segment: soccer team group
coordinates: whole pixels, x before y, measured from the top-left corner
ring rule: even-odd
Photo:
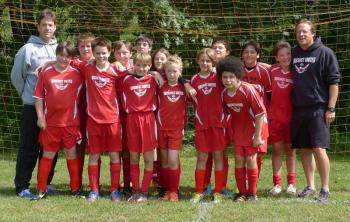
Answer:
[[[282,192],[282,153],[286,153],[287,179],[286,193],[296,195],[296,185],[295,153],[291,148],[290,128],[292,111],[291,93],[293,85],[293,79],[290,71],[291,49],[289,43],[281,41],[276,44],[273,51],[277,64],[269,65],[258,62],[260,58],[260,45],[254,41],[245,42],[241,52],[242,60],[229,55],[231,48],[228,42],[220,39],[213,42],[212,47],[198,51],[196,61],[199,67],[198,73],[188,81],[181,76],[183,65],[181,58],[176,55],[172,55],[164,48],[157,50],[152,57],[151,52],[153,41],[143,34],[135,42],[136,53],[133,53],[132,43],[122,40],[114,42],[102,37],[95,38],[92,33],[83,33],[78,36],[77,46],[70,42],[55,43],[55,60],[44,64],[37,75],[37,81],[33,94],[38,125],[40,129],[39,141],[43,148],[43,155],[38,164],[37,186],[38,194],[31,198],[37,200],[43,198],[46,194],[48,179],[55,155],[60,149],[64,148],[70,179],[70,188],[73,195],[81,195],[85,150],[89,155],[87,170],[90,190],[86,201],[94,202],[100,198],[100,155],[108,152],[110,159],[110,199],[118,203],[126,195],[128,201],[142,202],[147,201],[149,188],[152,180],[156,181],[163,192],[162,199],[169,201],[178,201],[181,170],[179,155],[187,119],[187,104],[193,105],[195,114],[195,147],[197,151],[197,160],[195,168],[195,192],[191,201],[197,203],[203,199],[204,193],[210,185],[211,170],[214,164],[214,180],[213,199],[215,203],[220,203],[227,192],[228,166],[227,149],[232,142],[234,146],[235,165],[234,174],[239,193],[234,196],[235,201],[257,201],[257,188],[261,167],[261,155],[267,152],[267,142],[273,145],[273,186],[270,193],[276,195]],[[53,41],[55,30],[48,30],[57,23],[52,11],[44,10],[38,22],[39,38],[46,42]],[[143,177],[140,184],[140,155],[144,160]],[[121,170],[123,174],[123,189],[120,188]],[[115,61],[111,64],[109,57],[114,52]],[[75,56],[76,47],[79,51],[79,56]]]

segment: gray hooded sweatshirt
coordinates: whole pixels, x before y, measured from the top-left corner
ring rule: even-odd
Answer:
[[[14,65],[11,72],[11,80],[19,95],[22,99],[23,104],[30,105],[34,105],[35,101],[33,97],[33,92],[35,88],[37,80],[37,69],[42,65],[50,61],[54,61],[56,57],[55,53],[57,45],[57,41],[54,37],[49,43],[45,43],[40,37],[32,35],[28,41],[24,46],[20,48],[15,57]]]

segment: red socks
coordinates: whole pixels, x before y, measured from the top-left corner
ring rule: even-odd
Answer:
[[[130,164],[130,173],[131,181],[133,185],[132,189],[133,191],[133,193],[137,193],[140,192],[140,186],[139,181],[140,173],[139,164],[133,165],[134,164]]]
[[[243,168],[235,168],[235,176],[237,187],[239,191],[240,194],[246,194],[247,190],[246,189],[246,169],[245,167]]]
[[[110,163],[110,192],[118,190],[119,186],[120,173],[121,167],[120,163]]]
[[[276,186],[277,185],[281,186],[282,184],[282,176],[280,175],[273,175],[273,184]]]
[[[204,170],[196,169],[195,172],[195,182],[196,186],[195,189],[197,193],[203,193],[204,189],[204,182],[206,170]]]
[[[207,186],[211,183],[211,178],[213,163],[213,158],[211,153],[209,153],[208,156],[206,164],[205,174],[204,185]]]
[[[169,187],[169,168],[165,168],[161,167],[159,177],[159,183],[161,187],[166,189],[167,191]]]
[[[83,157],[77,157],[77,158],[79,162],[79,171],[80,175],[78,176],[81,178],[79,178],[81,182],[82,182],[84,167],[85,155],[81,156]],[[80,185],[82,185],[81,183]]]
[[[167,190],[171,192],[177,192],[179,187],[180,178],[180,174],[178,169],[174,170],[169,169],[168,172],[168,179],[169,177],[168,184],[168,188]]]
[[[295,185],[296,181],[296,173],[288,173],[287,178],[288,184],[292,184]]]
[[[90,190],[95,192],[99,192],[99,169],[98,165],[90,165],[88,166],[88,170],[89,182]]]
[[[258,169],[256,168],[254,169],[247,169],[248,185],[248,193],[251,194],[256,194],[257,190],[258,174]]]
[[[98,163],[98,173],[97,171],[98,175],[97,173],[97,180],[99,186],[100,183],[100,179],[101,165],[101,158],[99,158]]]
[[[48,177],[50,173],[53,162],[53,160],[45,157],[42,157],[39,162],[37,178],[37,188],[38,192],[45,192],[47,188],[47,183]]]
[[[81,168],[80,159],[79,159],[75,158],[77,159],[66,160],[67,166],[69,172],[70,178],[70,188],[72,192],[77,191],[80,187],[82,183],[81,178]]]
[[[131,183],[130,172],[130,158],[128,157],[124,157],[122,158],[123,164],[123,175],[124,187],[131,187],[130,181]]]
[[[223,168],[224,172],[223,185],[223,188],[226,188],[228,177],[229,166],[229,162],[227,154],[223,156],[224,158],[223,157],[224,170]]]
[[[220,193],[223,187],[225,174],[224,170],[220,170],[222,171],[215,171],[215,188],[214,192],[219,193]]]
[[[152,180],[152,175],[154,171],[153,170],[147,171],[149,170],[144,169],[144,173],[142,183],[141,192],[146,193],[148,193],[148,191],[150,184]]]

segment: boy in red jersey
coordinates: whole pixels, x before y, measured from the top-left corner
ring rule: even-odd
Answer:
[[[161,172],[162,184],[166,190],[163,200],[168,200],[172,202],[178,202],[178,192],[180,178],[179,161],[179,150],[181,149],[182,141],[186,119],[186,95],[184,87],[182,84],[178,83],[178,79],[182,72],[183,63],[180,57],[175,55],[173,56],[169,56],[165,65],[165,70],[167,81],[164,85],[159,88],[158,94],[159,108],[157,116],[158,130],[158,142],[161,155],[160,155],[162,171]]]
[[[263,88],[263,101],[266,108],[268,108],[269,104],[269,100],[271,97],[271,78],[269,74],[268,69],[266,65],[258,62],[260,58],[261,52],[260,44],[252,40],[246,42],[243,47],[241,52],[242,58],[244,63],[243,76],[242,80],[249,83],[259,85]],[[257,161],[259,173],[260,174],[262,163],[262,158],[260,152],[258,152]]]
[[[269,141],[272,145],[273,149],[272,155],[273,181],[274,187],[269,191],[273,195],[281,194],[282,176],[282,153],[285,152],[286,156],[286,165],[288,174],[287,177],[287,186],[286,193],[292,195],[296,194],[295,180],[296,176],[295,162],[296,160],[295,151],[291,147],[291,128],[292,102],[291,95],[293,84],[293,78],[289,68],[291,60],[291,47],[288,42],[280,41],[274,47],[273,53],[278,63],[274,65],[270,68],[270,72],[272,81],[272,92],[270,104],[268,111],[269,127]]]
[[[110,159],[110,196],[111,200],[117,202],[121,201],[121,194],[118,190],[119,186],[120,166],[119,152],[122,150],[122,137],[121,126],[119,118],[119,109],[115,84],[115,80],[123,76],[116,73],[115,67],[110,64],[108,60],[111,52],[111,41],[101,37],[95,39],[92,43],[92,50],[95,61],[87,64],[81,67],[85,80],[87,92],[87,111],[88,115],[87,124],[87,136],[89,156],[89,164],[88,169],[90,192],[87,201],[94,202],[99,198],[99,171],[98,162],[100,158],[100,154],[108,151]]]
[[[223,197],[220,193],[223,185],[224,174],[223,167],[223,151],[226,147],[225,132],[225,118],[223,106],[220,95],[223,88],[222,84],[213,70],[213,66],[216,61],[216,55],[214,50],[209,48],[201,49],[197,54],[197,62],[200,67],[200,72],[192,77],[191,84],[197,92],[197,100],[194,104],[195,114],[195,146],[197,150],[197,161],[195,174],[196,192],[191,201],[194,203],[200,202],[203,198],[206,163],[208,157],[208,153],[212,153],[215,165],[215,179],[214,202],[219,203]]]
[[[33,200],[38,200],[43,198],[46,194],[48,177],[52,166],[54,156],[63,146],[67,161],[67,165],[70,176],[70,184],[71,192],[74,194],[79,190],[81,183],[79,175],[79,161],[76,155],[76,149],[75,145],[81,138],[79,127],[79,116],[76,112],[78,100],[83,80],[79,72],[69,65],[75,52],[74,44],[68,42],[63,42],[58,45],[56,51],[56,62],[46,67],[39,75],[37,84],[33,96],[36,99],[35,106],[38,117],[37,125],[41,128],[39,140],[43,147],[43,157],[40,159],[38,169],[38,182],[37,187],[38,191],[38,195],[33,198]]]
[[[125,76],[123,83],[123,107],[127,114],[126,127],[127,125],[127,145],[130,152],[130,172],[133,189],[133,194],[127,201],[143,202],[147,201],[148,189],[152,179],[153,169],[153,151],[157,146],[155,112],[157,108],[157,88],[158,86],[153,76],[149,73],[152,63],[152,59],[150,55],[146,53],[138,53],[134,59],[134,75]],[[144,161],[144,172],[141,189],[139,179],[140,175],[139,162],[141,153],[143,155]]]
[[[267,145],[266,140],[268,135],[267,128],[267,124],[265,107],[259,94],[251,84],[241,81],[242,75],[242,62],[237,58],[230,56],[219,62],[217,66],[217,74],[222,77],[222,81],[226,89],[222,93],[222,98],[227,110],[232,115],[232,123],[233,141],[235,148],[235,176],[237,185],[239,192],[235,198],[235,200],[240,201],[246,200],[255,201],[257,200],[256,192],[258,179],[258,171],[256,159],[258,152],[267,152]],[[246,175],[248,178],[248,191],[246,188]]]

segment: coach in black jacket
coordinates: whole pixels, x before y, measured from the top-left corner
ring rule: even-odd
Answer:
[[[328,156],[326,151],[329,147],[330,136],[329,133],[329,127],[335,118],[335,106],[338,95],[338,85],[340,81],[340,75],[338,63],[334,52],[322,44],[320,37],[315,37],[315,27],[311,21],[307,19],[301,19],[296,25],[295,30],[296,38],[298,43],[292,50],[292,61],[291,68],[293,76],[294,86],[292,94],[293,104],[292,133],[292,147],[301,149],[301,155],[302,163],[307,182],[307,186],[299,195],[299,197],[310,197],[316,193],[314,179],[315,162],[321,178],[321,191],[316,199],[321,202],[327,202],[329,198],[329,176],[330,166]]]

